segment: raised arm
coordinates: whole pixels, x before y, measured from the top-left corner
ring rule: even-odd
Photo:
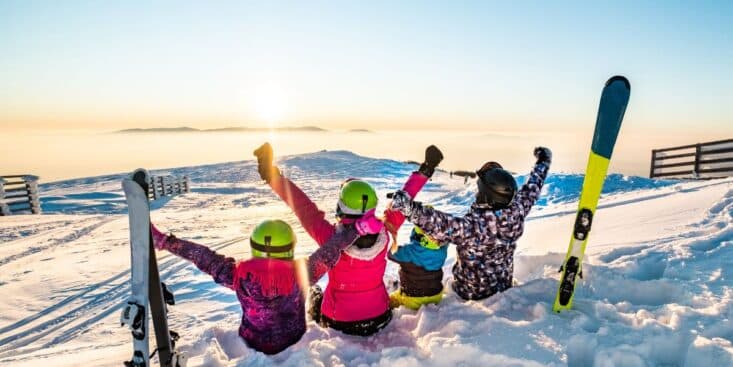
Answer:
[[[292,181],[282,176],[278,176],[270,181],[270,185],[273,190],[293,211],[304,228],[309,234],[319,245],[323,245],[335,233],[335,226],[325,219],[325,213],[318,208],[316,204],[311,201],[304,192],[297,187]]]
[[[219,254],[203,245],[197,244],[193,242],[180,239],[172,235],[167,235],[159,231],[155,226],[151,224],[154,244],[155,248],[161,250],[166,250],[180,257],[190,261],[196,265],[198,269],[212,276],[215,282],[228,287],[232,287],[234,273],[236,262],[233,258]]]
[[[415,197],[428,181],[430,179],[422,173],[416,171],[412,173],[403,187],[402,190],[408,193],[411,197]],[[396,233],[404,222],[406,217],[398,210],[393,210],[390,206],[384,211],[385,223],[390,233]]]
[[[342,251],[352,245],[361,235],[353,225],[341,226],[339,231],[335,232],[328,241],[315,251],[306,259],[300,259],[296,260],[296,266],[304,266],[308,275],[308,279],[309,285],[313,285],[327,272],[334,266],[339,259]]]
[[[534,154],[537,159],[536,163],[523,186],[519,190],[510,209],[516,213],[519,220],[524,220],[539,197],[550,167],[552,154],[548,148],[540,147],[535,148]]]
[[[437,166],[443,159],[443,154],[436,146],[431,145],[425,149],[425,157],[424,161],[420,166],[418,171],[412,173],[404,185],[402,189],[405,192],[413,199],[425,185],[432,176]],[[392,210],[390,206],[384,213],[385,219],[385,224],[389,232],[395,235],[404,222],[405,218],[403,214],[398,210]]]
[[[258,157],[258,170],[262,178],[269,184],[272,189],[293,211],[298,218],[301,224],[309,234],[319,245],[323,245],[335,232],[335,226],[325,219],[325,213],[319,209],[308,197],[305,193],[296,186],[293,182],[281,175],[277,167],[272,165],[272,148],[267,142],[253,153]]]
[[[490,238],[495,237],[497,233],[496,216],[491,212],[485,212],[480,216],[476,216],[470,213],[463,217],[456,217],[430,207],[424,207],[421,202],[414,201],[403,191],[398,191],[393,195],[392,207],[401,211],[409,221],[422,229],[425,233],[434,238],[440,243],[444,243],[451,242],[459,245],[471,238],[478,236],[482,236]]]

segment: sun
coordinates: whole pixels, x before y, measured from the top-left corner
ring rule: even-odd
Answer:
[[[274,83],[266,83],[256,89],[254,99],[254,111],[257,118],[271,128],[275,127],[282,123],[286,116],[288,111],[288,99],[285,90],[280,86]]]

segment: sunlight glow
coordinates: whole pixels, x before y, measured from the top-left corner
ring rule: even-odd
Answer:
[[[288,101],[287,94],[282,87],[274,83],[265,83],[256,89],[255,95],[253,101],[253,108],[256,116],[259,121],[264,123],[271,128],[277,127],[285,118],[288,112]]]

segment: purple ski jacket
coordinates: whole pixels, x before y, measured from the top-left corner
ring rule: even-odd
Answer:
[[[202,271],[212,276],[215,282],[235,291],[243,312],[239,332],[240,337],[252,348],[267,354],[277,354],[299,340],[306,331],[305,308],[305,298],[300,285],[316,281],[336,262],[345,242],[349,245],[359,237],[355,229],[344,231],[326,244],[309,258],[307,262],[269,258],[253,258],[238,262],[234,259],[217,253],[205,246],[162,233],[155,226],[151,226],[155,247],[160,250],[166,250],[193,263]],[[299,272],[295,268],[301,265],[309,267]],[[302,274],[311,279],[298,279],[298,274]]]

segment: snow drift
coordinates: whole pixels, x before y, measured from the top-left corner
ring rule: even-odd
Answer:
[[[583,176],[551,172],[543,195],[528,220],[524,237],[519,241],[515,269],[516,287],[485,300],[464,302],[449,290],[443,303],[416,311],[397,309],[392,323],[380,333],[370,338],[352,337],[308,323],[309,330],[299,343],[273,358],[249,349],[237,336],[240,309],[233,292],[217,285],[191,265],[166,253],[159,253],[161,275],[176,295],[177,305],[170,308],[170,327],[181,334],[180,349],[190,356],[190,365],[225,366],[263,366],[272,364],[306,366],[679,366],[733,366],[733,179],[695,182],[666,181],[614,175],[608,177],[588,246],[583,276],[576,294],[574,310],[559,315],[552,312],[559,266],[566,250]],[[126,210],[118,175],[64,181],[42,186],[44,216],[1,217],[0,223],[0,366],[119,365],[131,355],[130,332],[118,326],[120,306],[129,293],[129,255]],[[249,257],[246,234],[260,219],[281,218],[295,226],[299,240],[296,257],[310,253],[315,247],[289,211],[260,181],[253,161],[245,161],[153,172],[191,176],[193,193],[153,203],[152,220],[162,228],[237,258]],[[375,185],[381,196],[400,187],[414,166],[337,151],[285,157],[278,165],[326,211],[333,209],[339,184],[346,177],[363,177]],[[445,211],[461,215],[472,200],[474,186],[439,172],[418,198]],[[391,264],[385,277],[389,285],[398,275]],[[528,153],[526,167],[511,167],[519,172],[529,171],[533,162]],[[412,226],[406,224],[399,235],[404,240]],[[446,271],[456,259],[451,250]]]

